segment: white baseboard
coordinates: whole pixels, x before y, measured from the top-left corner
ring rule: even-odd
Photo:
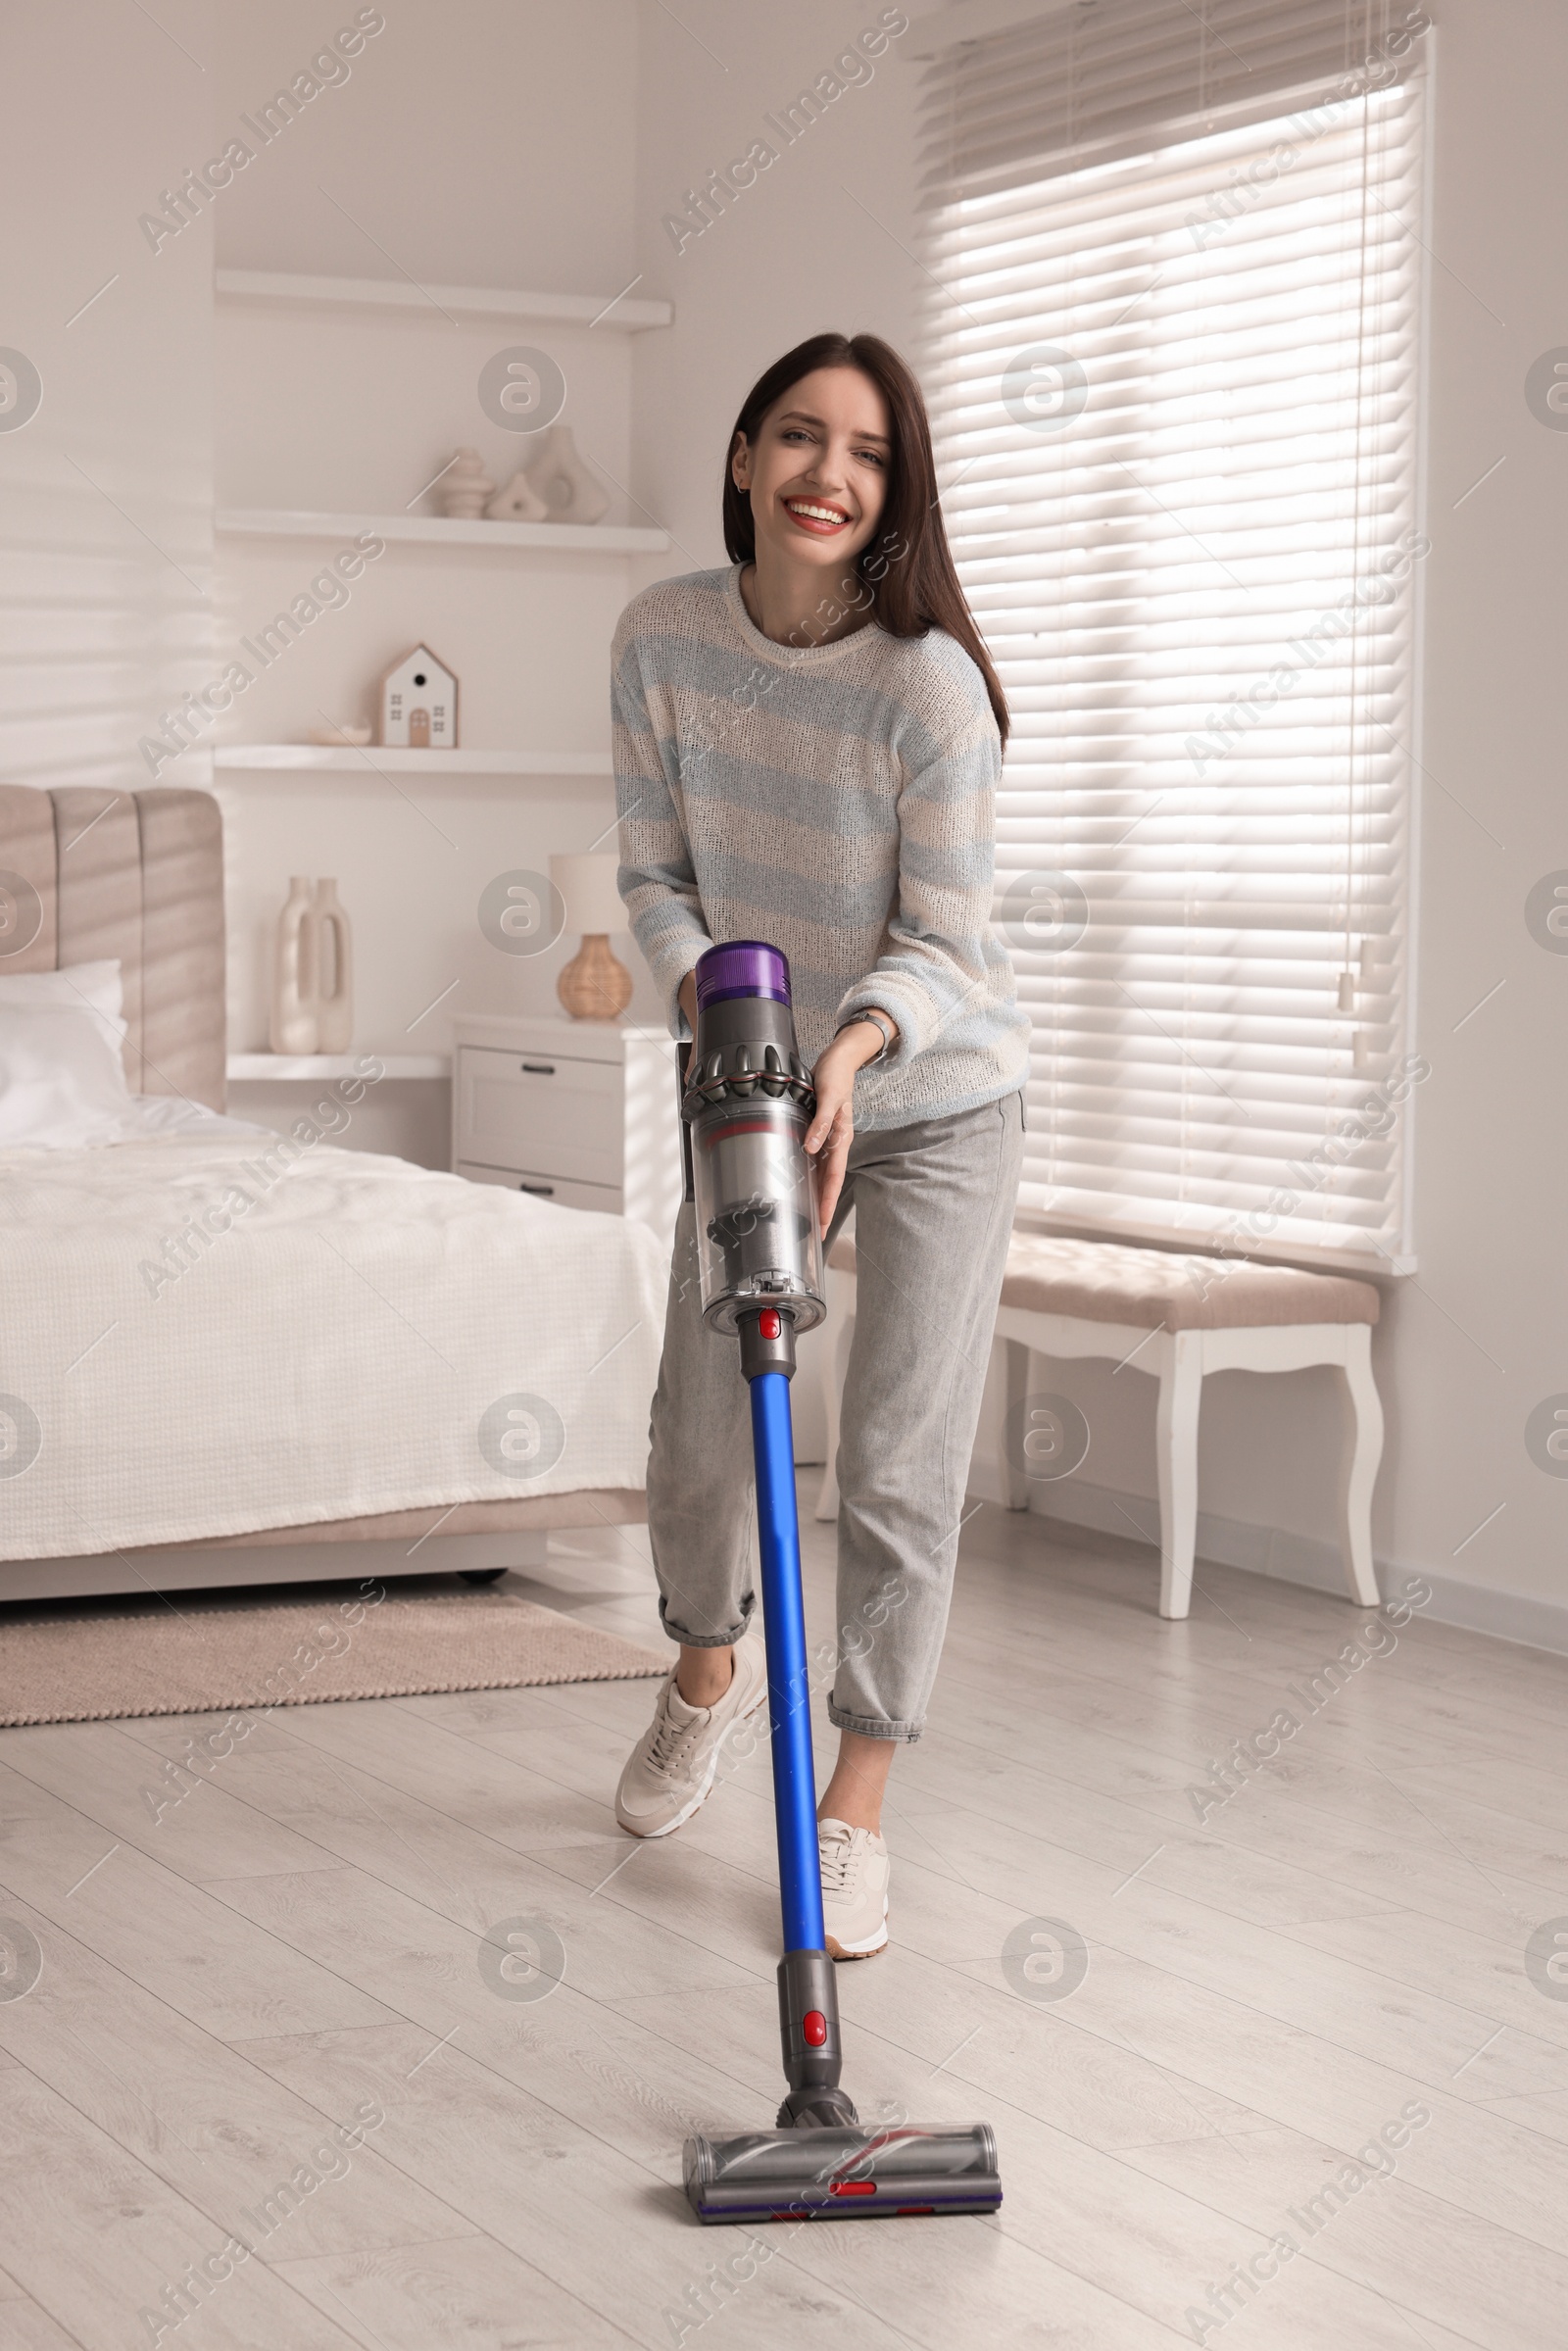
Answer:
[[[1423,1613],[1431,1619],[1550,1651],[1568,1654],[1568,1605],[1466,1582],[1412,1563],[1377,1559],[1379,1581],[1387,1592],[1416,1573],[1432,1588],[1433,1599]],[[1199,1510],[1197,1530],[1198,1557],[1345,1597],[1346,1586],[1340,1552],[1334,1543]],[[1063,1481],[1058,1489],[1040,1487],[1030,1500],[1032,1514],[1158,1547],[1158,1505],[1153,1498],[1129,1494],[1077,1478]],[[994,1481],[975,1478],[970,1485],[977,1497]],[[984,1498],[1002,1500],[1001,1494],[985,1492]]]

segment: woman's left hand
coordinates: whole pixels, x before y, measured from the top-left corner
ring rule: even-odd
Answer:
[[[834,1037],[815,1064],[811,1079],[816,1098],[816,1111],[805,1139],[805,1151],[817,1160],[820,1230],[825,1237],[842,1190],[849,1151],[854,1138],[853,1096],[857,1071],[880,1054],[884,1041],[881,1031],[872,1022],[857,1020]]]

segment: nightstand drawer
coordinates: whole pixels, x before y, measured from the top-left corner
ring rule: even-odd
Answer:
[[[550,1200],[552,1204],[617,1215],[622,1213],[623,1194],[616,1188],[464,1161],[459,1163],[455,1172],[469,1181],[500,1186]]]
[[[541,1181],[559,1179],[619,1190],[623,1176],[623,1083],[619,1064],[597,1060],[575,1059],[547,1051],[520,1053],[464,1045],[458,1055],[457,1160],[490,1168],[523,1168],[542,1171]]]

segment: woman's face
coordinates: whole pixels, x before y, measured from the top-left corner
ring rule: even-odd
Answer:
[[[873,537],[883,512],[893,452],[891,419],[881,391],[856,367],[837,367],[816,370],[798,381],[764,416],[754,444],[740,436],[732,460],[733,478],[740,490],[749,491],[760,563],[771,556],[793,566],[810,565],[840,576]]]

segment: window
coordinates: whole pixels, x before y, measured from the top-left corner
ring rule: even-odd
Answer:
[[[1422,21],[1357,0],[1104,0],[939,54],[927,75],[930,288],[923,345],[948,526],[963,583],[1001,671],[1015,722],[999,808],[998,910],[1034,1026],[1023,1206],[1054,1227],[1351,1263],[1406,1262],[1405,1169],[1411,1096],[1426,1068],[1407,1050],[1413,655],[1423,554],[1417,505]]]

